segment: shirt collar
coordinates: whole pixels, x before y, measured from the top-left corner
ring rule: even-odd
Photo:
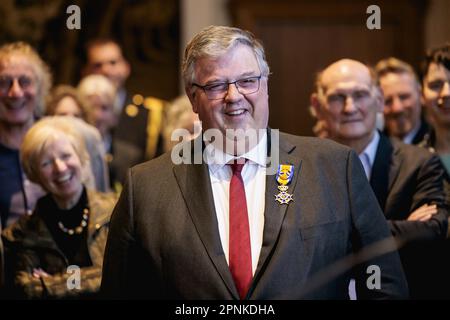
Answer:
[[[372,168],[374,163],[375,158],[377,149],[379,143],[380,137],[378,130],[375,130],[374,135],[372,139],[368,145],[366,147],[361,154],[366,154],[369,160],[370,167]]]
[[[420,128],[421,124],[420,120],[413,129],[403,138],[403,142],[407,144],[412,144],[412,142],[415,136],[418,132]]]
[[[250,150],[246,153],[240,156],[237,156],[223,152],[221,149],[215,148],[213,144],[207,144],[205,148],[205,160],[213,174],[235,159],[242,158],[247,159],[247,162],[259,165],[259,166],[266,167],[267,155],[267,132],[264,133],[259,142],[254,148]]]

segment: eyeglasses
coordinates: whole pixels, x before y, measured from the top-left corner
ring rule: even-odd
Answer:
[[[348,97],[350,96],[352,99],[354,103],[358,104],[364,102],[369,98],[371,97],[371,93],[369,91],[365,90],[357,90],[355,91],[347,94],[343,93],[339,93],[331,94],[327,96],[327,101],[330,106],[332,106],[342,108],[346,103]]]
[[[17,79],[19,85],[22,89],[26,89],[30,87],[33,83],[33,79],[28,76],[22,75],[18,77],[2,76],[0,76],[0,90],[3,91],[9,91],[12,86],[15,79]]]
[[[223,99],[227,95],[228,91],[230,85],[234,84],[240,94],[245,95],[254,93],[258,91],[260,86],[260,80],[262,75],[257,76],[240,79],[232,82],[218,82],[209,84],[202,86],[198,84],[194,83],[192,85],[197,87],[203,89],[206,95],[209,100],[214,100]]]

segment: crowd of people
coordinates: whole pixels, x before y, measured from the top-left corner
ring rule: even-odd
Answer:
[[[373,66],[348,58],[331,63],[318,73],[309,109],[317,121],[314,130],[317,137],[296,137],[268,127],[269,111],[268,91],[270,72],[263,47],[252,33],[235,27],[209,26],[198,33],[186,47],[181,70],[186,94],[171,102],[126,91],[125,84],[132,70],[118,43],[111,39],[96,39],[87,43],[83,76],[77,86],[62,84],[53,86],[50,68],[30,45],[21,41],[0,46],[0,215],[0,298],[5,299],[88,299],[103,298],[198,299],[450,299],[449,245],[450,153],[450,43],[427,52],[419,78],[411,65],[394,57],[383,59]],[[368,287],[368,267],[376,265],[381,271],[378,286]],[[183,163],[173,162],[173,140],[182,139],[183,147],[179,155]],[[269,174],[269,160],[273,160],[277,174]],[[371,255],[373,246],[382,244],[381,251]],[[249,131],[263,133],[250,140]],[[182,129],[183,135],[173,135],[175,129]]]

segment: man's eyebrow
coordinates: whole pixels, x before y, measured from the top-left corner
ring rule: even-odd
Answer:
[[[226,80],[222,78],[223,79],[217,78],[213,78],[211,79],[207,81],[206,81],[205,85],[220,83],[226,82]]]
[[[348,88],[335,88],[330,90],[330,92],[344,92],[355,91],[359,91],[363,90],[366,91],[370,91],[371,89],[370,87],[360,86],[356,86],[358,87]]]
[[[238,77],[248,77],[257,76],[259,75],[255,73],[258,71],[248,71],[243,73]]]
[[[259,71],[247,71],[242,73],[233,80],[234,81],[249,77],[257,77],[260,75],[256,73]],[[230,79],[215,77],[214,77],[206,81],[206,85],[218,83],[230,82],[231,81]]]

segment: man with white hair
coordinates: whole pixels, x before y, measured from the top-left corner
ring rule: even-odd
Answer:
[[[422,241],[438,240],[446,238],[448,223],[443,182],[444,171],[439,158],[433,155],[423,148],[405,144],[394,138],[390,139],[376,129],[376,114],[383,111],[383,97],[372,72],[367,66],[355,60],[344,59],[331,64],[318,75],[315,92],[310,99],[319,119],[327,124],[328,138],[350,147],[356,151],[363,165],[367,177],[390,226],[392,234],[402,241]],[[430,291],[433,284],[429,279],[429,275],[421,270],[429,267],[428,261],[421,261],[421,268],[411,261],[421,256],[419,252],[406,248],[400,251],[404,268],[410,285],[412,298],[422,298],[431,292],[421,285],[419,289],[416,279],[419,279],[428,284]]]
[[[119,116],[114,111],[114,103],[116,95],[116,89],[111,81],[103,75],[97,74],[93,74],[83,78],[80,82],[77,88],[81,98],[87,107],[88,117],[89,122],[97,128],[101,135],[109,171],[109,179],[111,188],[117,192],[121,190],[121,184],[125,179],[127,170],[134,165],[143,161],[142,150],[133,143],[118,138],[114,135],[118,129],[117,124]]]
[[[19,148],[27,131],[41,114],[44,107],[44,99],[48,92],[51,85],[51,75],[48,67],[38,54],[30,45],[23,42],[16,42],[3,45],[0,49],[0,182],[0,213],[2,225],[5,228],[14,222],[22,215],[31,213],[38,198],[43,195],[43,190],[37,185],[29,181],[23,172],[19,159]]]

